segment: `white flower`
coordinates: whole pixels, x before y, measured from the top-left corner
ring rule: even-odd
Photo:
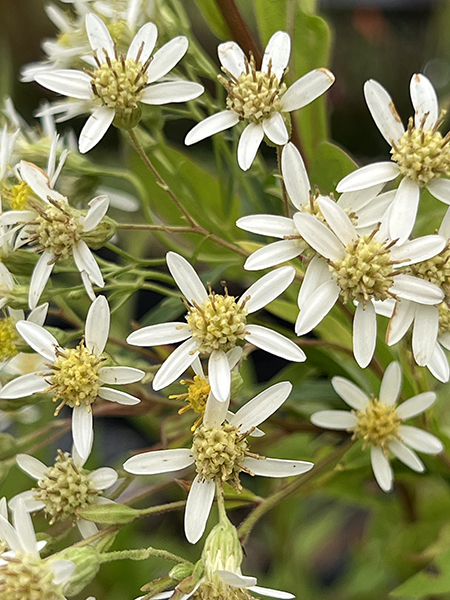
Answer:
[[[365,446],[370,446],[372,470],[379,485],[384,491],[391,491],[393,483],[393,474],[389,461],[389,453],[391,453],[407,466],[417,472],[422,472],[426,469],[413,450],[433,455],[439,453],[444,449],[441,441],[433,435],[418,428],[401,424],[406,420],[424,412],[436,399],[436,393],[426,392],[413,397],[399,405],[395,406],[401,390],[402,376],[399,363],[393,361],[386,370],[381,383],[379,398],[370,397],[352,382],[342,377],[333,377],[332,382],[334,390],[353,409],[351,412],[338,410],[321,411],[312,415],[311,420],[316,426],[331,429],[352,431],[354,438],[362,439]]]
[[[18,339],[16,328],[17,322],[25,319],[24,311],[19,309],[13,309],[9,307],[5,307],[8,315],[0,319],[0,334],[2,342],[0,349],[0,369],[6,368],[11,369],[11,364],[18,355],[17,343]],[[48,303],[45,303],[30,312],[26,320],[37,324],[43,326],[47,315],[48,307]]]
[[[0,398],[12,399],[25,397],[40,392],[52,392],[54,401],[61,400],[61,404],[56,410],[56,415],[65,404],[73,409],[72,432],[75,448],[81,458],[87,459],[92,445],[93,423],[91,406],[98,397],[118,404],[133,405],[139,403],[139,399],[124,392],[103,386],[102,384],[125,384],[139,381],[144,376],[144,372],[138,369],[118,366],[102,367],[103,353],[108,339],[110,322],[110,312],[107,300],[104,296],[99,296],[92,304],[87,314],[84,340],[75,348],[62,348],[52,334],[42,327],[31,322],[21,321],[17,324],[18,331],[28,344],[37,352],[46,359],[46,363],[50,370],[45,372],[36,372],[21,376],[6,384],[0,392]]]
[[[109,467],[102,467],[93,471],[89,471],[83,468],[87,458],[82,458],[73,447],[72,455],[59,451],[54,466],[48,467],[37,459],[26,454],[18,454],[16,460],[19,467],[26,473],[37,480],[38,487],[21,493],[12,498],[8,504],[14,511],[18,501],[22,499],[28,511],[33,512],[44,509],[46,513],[50,518],[50,523],[70,520],[75,522],[84,539],[97,533],[98,529],[94,523],[78,517],[75,511],[94,505],[111,503],[112,501],[102,496],[102,491],[108,489],[116,483],[118,478],[117,472]]]
[[[87,14],[86,19],[86,28],[96,64],[94,71],[89,73],[76,70],[66,69],[55,70],[36,75],[35,80],[45,87],[55,92],[81,101],[78,112],[93,111],[80,134],[79,149],[81,153],[86,153],[100,141],[115,119],[115,124],[127,129],[134,127],[140,119],[140,103],[154,105],[159,105],[171,102],[182,102],[196,98],[203,92],[203,86],[194,82],[179,80],[158,82],[177,64],[187,51],[188,41],[183,35],[173,39],[152,56],[158,35],[156,26],[152,23],[148,23],[139,30],[130,45],[126,57],[119,56],[112,38],[106,26],[100,18],[93,14]]]
[[[317,69],[308,73],[299,79],[288,90],[283,80],[290,56],[291,44],[289,33],[278,31],[270,39],[265,50],[260,71],[257,70],[253,56],[248,60],[239,45],[232,41],[220,44],[218,48],[218,56],[227,79],[219,75],[220,80],[228,92],[227,109],[209,117],[195,126],[186,136],[185,143],[190,145],[221,131],[228,129],[242,120],[250,121],[241,135],[238,147],[238,164],[244,170],[248,170],[252,164],[261,142],[265,135],[274,145],[281,146],[288,142],[289,136],[285,121],[289,117],[288,113],[306,106],[326,91],[334,81],[334,76],[326,69]]]
[[[192,449],[173,449],[149,452],[134,456],[125,462],[124,469],[132,474],[147,475],[164,473],[182,470],[195,462],[197,474],[192,484],[188,495],[185,513],[185,533],[189,542],[195,543],[200,539],[204,531],[215,493],[215,481],[226,481],[240,491],[240,485],[238,475],[242,471],[255,475],[270,477],[286,477],[303,473],[310,470],[314,465],[309,462],[264,458],[260,459],[248,454],[246,438],[252,430],[274,413],[284,403],[293,386],[288,382],[282,382],[272,386],[258,395],[239,409],[235,415],[227,415],[227,402],[210,402],[210,412],[204,425],[196,429]]]
[[[210,355],[208,363],[208,374],[212,392],[218,400],[225,402],[229,395],[231,375],[226,352],[236,346],[242,346],[245,340],[262,349],[294,362],[302,362],[307,358],[302,350],[293,342],[276,332],[258,325],[247,324],[247,315],[257,311],[280,295],[293,280],[295,273],[294,267],[283,267],[264,276],[254,284],[237,300],[225,290],[225,296],[212,292],[208,293],[193,267],[182,256],[170,251],[166,258],[168,267],[174,279],[187,301],[186,305],[189,311],[186,317],[187,323],[174,322],[148,326],[134,332],[126,339],[129,344],[141,346],[151,346],[183,342],[165,361],[153,380],[153,388],[157,390],[162,389],[177,379],[193,362],[200,353]]]
[[[301,213],[294,215],[296,226],[301,235],[319,255],[314,257],[308,266],[298,299],[300,311],[295,328],[297,335],[304,335],[318,325],[342,295],[345,302],[351,300],[357,304],[353,325],[353,351],[356,360],[361,367],[367,366],[371,360],[375,349],[377,324],[374,302],[394,297],[409,300],[432,306],[442,301],[444,294],[437,286],[407,274],[397,272],[399,268],[433,257],[445,247],[445,240],[440,236],[425,236],[400,245],[389,236],[385,225],[375,228],[370,234],[359,235],[346,213],[329,198],[321,197],[317,200],[328,227],[312,215]]]
[[[255,251],[245,262],[244,268],[248,270],[257,270],[274,266],[299,256],[308,246],[296,227],[294,219],[284,216],[263,214],[246,216],[237,220],[237,226],[247,231],[258,234],[278,238],[282,240],[267,245]],[[312,196],[310,183],[300,151],[290,142],[284,146],[281,157],[281,170],[285,187],[293,206],[300,212],[304,212],[321,216],[317,200]],[[341,194],[337,204],[354,217],[355,227],[361,234],[363,229],[374,226],[380,221],[393,199],[393,191],[377,196],[382,186],[378,185],[358,192]]]
[[[410,119],[406,132],[389,94],[379,83],[373,80],[367,81],[364,87],[365,98],[373,118],[382,135],[391,146],[391,162],[381,162],[365,166],[345,177],[336,187],[339,192],[353,191],[394,180],[397,176],[402,176],[392,207],[389,222],[390,237],[402,243],[409,237],[415,223],[421,188],[427,188],[433,196],[446,204],[450,204],[450,180],[442,176],[450,175],[450,158],[449,135],[443,137],[437,130],[442,120],[438,110],[438,99],[431,83],[423,74],[413,74],[410,85],[410,95],[415,112],[414,119]]]

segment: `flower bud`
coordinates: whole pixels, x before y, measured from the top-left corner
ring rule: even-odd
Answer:
[[[81,547],[76,547],[68,548],[57,554],[53,555],[49,562],[53,559],[63,559],[71,561],[75,564],[75,570],[70,580],[65,589],[65,595],[69,597],[74,596],[81,592],[95,577],[99,569],[101,563],[100,554],[94,546],[85,546]]]

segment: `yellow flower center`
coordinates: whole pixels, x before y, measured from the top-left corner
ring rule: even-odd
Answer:
[[[411,274],[415,276],[430,282],[443,289],[446,296],[450,296],[450,249],[447,247],[437,255],[425,261],[410,266]]]
[[[41,479],[37,482],[38,487],[33,489],[34,499],[45,503],[45,512],[50,516],[50,525],[57,521],[76,520],[76,510],[85,508],[94,502],[102,492],[95,489],[88,476],[90,472],[81,467],[77,467],[69,453],[59,450],[54,466],[48,468]]]
[[[41,559],[28,554],[16,552],[14,557],[1,556],[7,563],[0,566],[0,596],[2,600],[64,600],[64,596],[60,585],[55,585],[53,582],[55,576],[48,563]]]
[[[82,227],[79,221],[78,211],[55,201],[43,208],[33,206],[38,212],[36,219],[36,224],[35,233],[30,240],[38,244],[35,252],[45,251],[54,254],[54,262],[66,260],[72,253],[73,246],[81,239]]]
[[[444,301],[439,306],[439,333],[442,334],[450,332],[450,310],[448,306]]]
[[[215,350],[220,349],[226,352],[237,345],[243,345],[246,331],[246,317],[248,313],[245,307],[245,301],[237,303],[234,296],[216,294],[212,291],[202,305],[188,306],[189,313],[186,318],[192,334],[198,345],[200,352],[210,354]]]
[[[21,181],[10,189],[6,194],[7,199],[8,198],[11,210],[23,210],[26,208],[27,202],[30,197],[33,194],[31,189],[25,181]]]
[[[389,290],[393,283],[393,272],[390,252],[387,246],[373,238],[373,234],[360,237],[346,246],[344,259],[336,259],[328,264],[332,275],[340,287],[345,301],[352,299],[365,304],[372,298],[376,300],[384,300],[394,295]]]
[[[381,447],[386,453],[389,443],[398,438],[399,428],[401,424],[401,420],[397,414],[395,406],[390,406],[380,402],[377,398],[372,398],[368,405],[364,411],[353,411],[357,419],[357,424],[354,430],[354,437],[364,441],[364,447],[368,446]]]
[[[246,61],[246,72],[241,73],[237,79],[229,72],[226,69],[222,68],[229,78],[227,79],[221,75],[218,76],[219,80],[224,86],[228,92],[227,103],[227,108],[232,110],[239,115],[240,120],[247,119],[258,124],[261,120],[270,116],[275,112],[281,112],[281,106],[280,101],[282,96],[286,90],[286,86],[271,70],[271,63],[266,73],[256,70],[254,57],[251,54],[250,61]]]
[[[446,175],[450,175],[450,148],[448,143],[450,138],[448,133],[444,138],[436,129],[439,123],[432,129],[424,129],[423,124],[418,128],[414,128],[413,119],[410,118],[407,130],[398,142],[392,144],[391,157],[398,165],[402,174],[420,185],[425,186],[433,179]]]
[[[125,36],[126,38],[129,31],[127,22],[123,19],[118,19],[120,20],[108,22],[107,26],[108,30],[113,40],[119,45]]]
[[[6,317],[0,320],[0,362],[11,358],[17,354],[18,352],[15,342],[19,339],[15,327],[15,321],[10,317]]]
[[[195,431],[198,425],[202,422],[207,402],[211,388],[207,380],[199,375],[195,375],[194,379],[182,380],[179,382],[183,385],[188,386],[188,390],[187,393],[168,396],[170,399],[183,400],[189,404],[179,409],[178,414],[182,414],[191,409],[195,412],[200,415],[190,430]]]
[[[246,590],[241,588],[232,587],[224,582],[218,575],[213,575],[210,581],[204,582],[194,594],[192,597],[193,600],[253,600],[255,597]]]

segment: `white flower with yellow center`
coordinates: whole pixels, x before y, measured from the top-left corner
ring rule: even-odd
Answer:
[[[294,362],[303,362],[307,357],[296,344],[279,333],[261,326],[247,323],[247,315],[258,310],[279,296],[294,279],[295,271],[292,267],[283,267],[264,276],[244,292],[240,299],[230,296],[226,289],[223,295],[212,291],[208,293],[193,267],[181,256],[173,252],[169,252],[166,258],[168,267],[176,283],[185,297],[188,310],[186,318],[187,323],[174,322],[148,326],[134,332],[128,336],[127,343],[140,346],[154,346],[179,342],[184,342],[166,359],[153,380],[153,388],[157,390],[162,389],[177,379],[194,361],[201,354],[209,355],[208,374],[212,392],[218,400],[225,402],[229,396],[231,377],[226,352],[237,346],[243,346],[246,341],[266,351]]]
[[[400,245],[388,235],[386,224],[382,224],[369,234],[359,235],[345,211],[328,198],[320,197],[318,203],[328,226],[313,216],[305,213],[297,213],[294,217],[297,229],[308,243],[317,253],[308,266],[298,299],[300,311],[294,331],[300,336],[306,334],[319,324],[341,296],[344,302],[351,301],[357,304],[353,325],[353,351],[356,360],[361,367],[366,367],[372,359],[375,348],[377,325],[374,302],[394,298],[410,300],[427,305],[433,305],[442,301],[444,294],[437,286],[422,279],[399,272],[399,268],[431,258],[441,251],[445,245],[444,237],[434,235],[421,237]]]
[[[391,162],[381,162],[365,166],[345,177],[337,186],[337,192],[349,192],[388,182],[402,176],[392,207],[389,220],[389,228],[391,239],[398,239],[400,244],[406,241],[412,231],[416,218],[421,189],[426,188],[435,197],[446,204],[450,204],[450,158],[449,133],[444,138],[438,130],[443,118],[439,115],[438,100],[435,91],[430,81],[423,74],[414,74],[410,83],[410,95],[415,112],[414,117],[410,119],[406,132],[389,94],[379,83],[373,80],[367,81],[364,87],[365,98],[373,118],[379,130],[391,147]]]
[[[403,421],[422,413],[436,401],[436,393],[426,392],[413,397],[396,406],[402,385],[402,375],[399,363],[393,361],[386,370],[381,383],[379,398],[370,397],[351,381],[341,377],[333,377],[332,382],[334,390],[353,410],[351,412],[339,410],[327,410],[314,413],[311,418],[312,423],[319,427],[337,430],[346,430],[353,433],[353,438],[362,440],[365,447],[370,447],[372,468],[379,486],[386,492],[392,490],[393,474],[389,459],[390,452],[407,466],[417,472],[422,472],[426,469],[413,450],[432,455],[440,453],[443,449],[441,441],[432,434],[412,426],[403,425]]]
[[[233,415],[227,413],[228,406],[227,402],[219,402],[212,397],[209,402],[209,410],[205,415],[204,424],[196,429],[192,449],[173,449],[149,452],[134,456],[125,462],[124,470],[137,475],[146,475],[166,473],[181,470],[195,463],[197,474],[192,484],[188,495],[185,513],[185,533],[189,542],[195,543],[200,539],[204,531],[214,497],[216,482],[227,482],[238,490],[242,490],[238,475],[242,472],[269,477],[286,477],[308,472],[313,466],[311,462],[274,459],[261,457],[252,453],[248,449],[247,438],[256,427],[274,413],[283,403],[290,393],[292,386],[289,382],[280,382],[264,391],[247,403]]]
[[[249,122],[240,138],[237,155],[239,166],[244,170],[248,170],[252,164],[260,145],[265,135],[274,145],[283,146],[289,141],[290,113],[307,105],[325,92],[334,83],[334,76],[326,69],[316,69],[303,76],[288,89],[284,82],[284,78],[290,56],[291,44],[289,33],[278,31],[269,40],[264,53],[260,70],[257,70],[253,55],[249,61],[239,45],[232,41],[219,44],[218,55],[226,78],[220,75],[219,79],[227,91],[227,109],[209,117],[195,126],[187,135],[185,141],[186,145],[190,145],[221,131],[228,129],[242,121]]]
[[[131,129],[139,122],[141,115],[140,104],[159,105],[174,102],[184,102],[198,97],[203,91],[203,86],[194,82],[180,80],[164,81],[160,82],[181,59],[187,51],[189,41],[183,35],[173,39],[152,56],[158,35],[157,28],[153,23],[148,23],[139,30],[131,43],[126,56],[120,55],[112,38],[104,22],[95,14],[87,14],[86,19],[86,29],[96,63],[94,70],[84,72],[73,69],[59,69],[35,75],[35,80],[45,87],[55,92],[81,101],[80,112],[91,110],[92,114],[81,131],[79,142],[80,153],[86,153],[101,140],[112,123],[121,128]]]
[[[20,334],[33,349],[46,359],[47,371],[30,373],[19,377],[6,384],[0,393],[0,398],[10,399],[21,398],[40,392],[52,393],[54,402],[61,401],[55,412],[56,416],[64,405],[73,408],[72,431],[74,445],[81,458],[87,459],[92,445],[93,429],[92,405],[98,397],[108,401],[126,405],[133,405],[139,403],[139,399],[124,392],[112,388],[104,387],[104,384],[122,385],[139,381],[145,373],[137,368],[116,366],[106,367],[101,366],[105,359],[103,353],[108,339],[110,323],[110,312],[108,302],[104,296],[99,296],[92,304],[86,317],[85,337],[76,348],[62,348],[54,336],[42,327],[28,321],[20,321],[16,326]]]

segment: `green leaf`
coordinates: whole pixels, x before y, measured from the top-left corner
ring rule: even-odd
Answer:
[[[78,511],[77,512],[78,516],[86,520],[97,523],[106,524],[124,524],[129,523],[139,516],[139,511],[136,510],[128,506],[116,503],[110,503],[112,504],[98,505],[92,505]]]
[[[230,33],[226,24],[223,19],[221,14],[214,1],[210,0],[196,0],[196,3],[200,11],[215,35],[221,39],[227,39],[230,37]]]
[[[312,184],[317,185],[322,193],[327,194],[335,191],[337,183],[344,177],[355,170],[358,166],[346,152],[334,144],[327,142],[322,142],[315,150],[312,161],[310,161],[309,170],[309,177]]]
[[[389,594],[395,598],[428,598],[432,595],[450,594],[450,548],[438,556],[434,561],[394,590]]]

